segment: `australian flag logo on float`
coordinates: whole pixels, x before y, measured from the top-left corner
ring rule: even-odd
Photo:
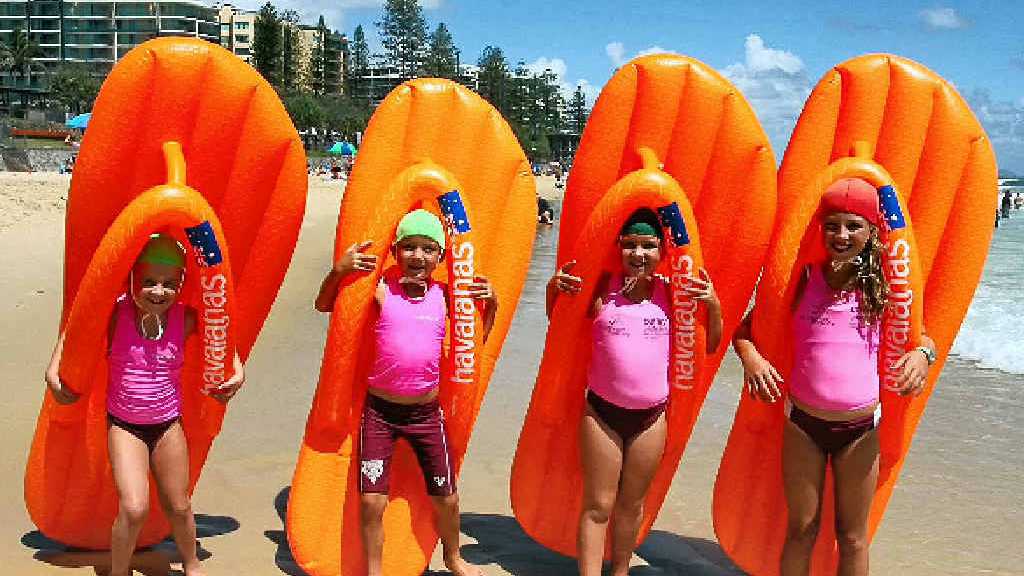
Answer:
[[[680,208],[675,201],[670,204],[658,208],[659,218],[663,227],[668,229],[675,246],[679,247],[689,245],[690,241],[684,220],[681,214]]]
[[[892,185],[886,185],[878,188],[881,209],[889,230],[897,230],[906,227],[906,223],[895,189]]]
[[[471,228],[467,213],[458,190],[453,190],[438,197],[438,202],[447,224],[451,232],[455,234],[464,234],[469,232]]]
[[[198,264],[203,267],[214,266],[220,264],[223,260],[222,252],[212,226],[209,221],[205,221],[195,226],[185,229],[186,236],[196,252]]]

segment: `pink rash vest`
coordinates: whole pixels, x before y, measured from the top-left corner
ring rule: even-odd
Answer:
[[[832,411],[856,411],[876,404],[879,400],[878,354],[880,334],[880,323],[868,323],[860,312],[860,299],[856,291],[837,291],[828,286],[820,266],[813,266],[796,312],[792,319],[794,358],[793,370],[789,380],[790,392],[797,401],[810,407]]]
[[[375,328],[375,358],[368,380],[369,387],[400,396],[418,396],[429,392],[438,386],[440,378],[439,367],[446,327],[447,307],[443,285],[431,281],[423,299],[415,300],[408,297],[396,279],[387,279],[385,283],[385,296]]]
[[[122,296],[115,305],[116,323],[109,356],[108,384],[106,405],[108,413],[124,422],[143,425],[164,423],[181,416],[180,378],[184,357],[184,304],[176,301],[167,312],[167,325],[160,340],[148,340],[141,335],[137,326],[134,303],[126,296]]]
[[[653,291],[652,299],[634,303],[621,293],[623,282],[622,275],[615,275],[609,285],[609,290],[593,323],[592,332],[592,350],[588,380],[589,389],[608,402],[627,409],[646,409],[665,402],[669,393],[668,377],[670,349],[670,305],[666,286],[658,281]]]

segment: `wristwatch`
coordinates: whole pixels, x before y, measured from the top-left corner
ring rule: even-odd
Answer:
[[[919,346],[914,349],[921,352],[925,355],[927,362],[929,366],[933,365],[937,359],[937,355],[934,349],[924,346]]]

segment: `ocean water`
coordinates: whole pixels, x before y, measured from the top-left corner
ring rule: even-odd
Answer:
[[[995,231],[982,279],[951,352],[964,359],[977,362],[980,367],[995,369],[1014,374],[1024,374],[1024,260],[1024,210],[1011,211],[1011,219],[1000,221],[1000,227]]]

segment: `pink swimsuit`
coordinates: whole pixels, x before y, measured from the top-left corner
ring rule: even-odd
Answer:
[[[144,425],[165,423],[181,416],[180,378],[184,357],[184,304],[175,302],[167,312],[167,324],[163,336],[158,340],[149,340],[141,336],[137,327],[134,303],[126,296],[121,296],[115,306],[116,324],[109,355],[109,371],[107,397],[107,413],[127,423]]]
[[[375,328],[375,360],[367,380],[369,386],[391,394],[403,396],[417,396],[429,392],[439,384],[439,366],[446,326],[446,302],[443,285],[431,281],[423,300],[413,300],[407,297],[396,279],[390,279],[385,282],[386,295]]]
[[[879,323],[869,324],[861,315],[858,294],[853,291],[837,291],[828,286],[820,266],[813,266],[796,313],[792,320],[794,359],[793,370],[789,380],[790,391],[794,398],[807,406],[829,411],[854,411],[876,404],[879,399],[878,353],[880,332]]]
[[[605,400],[619,407],[633,410],[650,408],[665,402],[669,394],[668,374],[670,346],[670,306],[666,287],[659,283],[654,290],[652,299],[636,303],[621,294],[623,279],[619,274],[612,279],[600,310],[593,322],[592,335],[593,345],[588,380],[590,390]]]

